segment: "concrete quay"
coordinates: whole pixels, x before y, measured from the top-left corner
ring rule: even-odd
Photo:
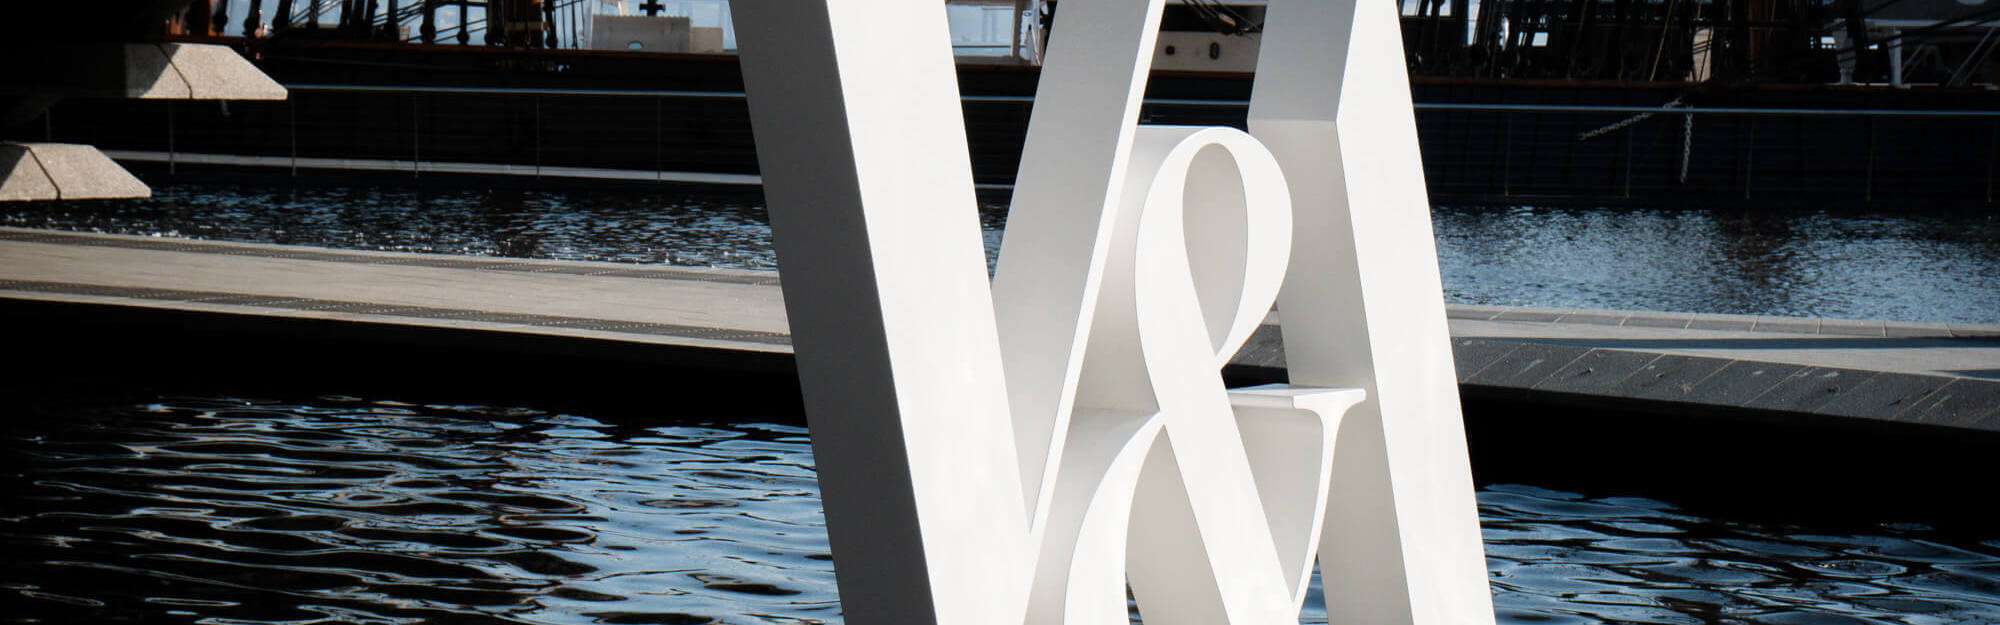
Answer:
[[[540,355],[618,354],[625,360],[661,365],[790,374],[790,344],[776,272],[397,253],[0,228],[0,308],[55,307],[64,312],[113,310],[223,328],[262,326],[289,333],[379,331],[405,338],[449,334],[456,341],[503,345],[527,362]],[[2000,326],[1452,305],[1448,310],[1459,379],[1468,403],[1490,401],[1559,406],[1590,411],[1925,425],[1948,430],[2000,433]],[[1284,363],[1275,313],[1235,360],[1232,376],[1246,381],[1281,376]]]

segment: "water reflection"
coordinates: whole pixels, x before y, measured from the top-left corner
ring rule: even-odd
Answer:
[[[509,190],[427,190],[363,187],[283,187],[182,185],[157,187],[153,199],[113,201],[0,205],[0,225],[396,251],[775,269],[761,197],[754,193],[574,193]]]
[[[827,623],[840,621],[808,442],[802,429],[783,425],[638,425],[517,408],[409,404],[325,396],[308,402],[175,397],[141,405],[13,406],[3,450],[9,466],[0,495],[0,590],[10,618],[70,622],[149,620],[216,622]],[[1889,525],[1862,532],[1702,518],[1656,500],[1580,494],[1506,483],[1482,487],[1478,495],[1497,607],[1502,623],[2000,623],[2000,535],[1946,535],[1918,525]],[[1304,620],[1326,621],[1315,597]]]
[[[2000,213],[1932,212],[1831,213],[1810,211],[1580,210],[1511,207],[1437,207],[1433,213],[1444,283],[1450,300],[1461,303],[1785,315],[2000,324]],[[0,225],[405,251],[772,269],[776,264],[760,194],[686,190],[649,192],[420,190],[355,187],[318,188],[180,185],[160,187],[152,200],[0,204]],[[1005,214],[1005,197],[983,196],[980,215],[990,261],[997,253]]]
[[[0,531],[11,557],[1,566],[11,603],[56,622],[84,622],[179,615],[245,622],[354,621],[459,622],[465,619],[544,623],[707,623],[724,616],[739,622],[819,623],[838,615],[809,451],[800,428],[780,426],[623,428],[584,418],[531,411],[322,398],[310,405],[185,398],[87,416],[85,423],[17,433],[6,444],[26,473],[10,476]]]
[[[2000,215],[1945,213],[1863,214],[1769,210],[1760,212],[1438,207],[1433,213],[1447,298],[1466,303],[1988,323],[2000,323]]]
[[[1496,604],[1503,621],[1575,623],[1981,623],[2000,620],[2000,540],[1975,541],[1938,535],[1923,525],[1892,524],[1868,534],[1837,533],[1806,527],[1733,522],[1687,515],[1660,501],[1620,497],[1586,498],[1576,494],[1518,485],[1485,487],[1479,496]]]

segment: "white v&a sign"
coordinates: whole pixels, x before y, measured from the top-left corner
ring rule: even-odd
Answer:
[[[1455,625],[1493,622],[1397,18],[1386,0],[1270,0],[1250,112],[1250,131],[1136,123],[1164,0],[1065,0],[1046,57],[996,275],[988,282],[943,2],[936,0],[742,0],[733,13],[845,615],[852,624],[1125,623],[1128,583],[1146,624],[1295,624],[1317,553],[1332,623]],[[1292,384],[1226,391],[1219,371],[1277,302]]]

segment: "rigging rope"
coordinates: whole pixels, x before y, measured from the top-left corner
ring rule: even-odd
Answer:
[[[1622,120],[1597,129],[1580,133],[1577,138],[1578,141],[1584,141],[1628,127],[1656,115],[1659,111],[1651,111],[1637,114]],[[1683,97],[1677,97],[1659,107],[1663,112],[1683,105]]]

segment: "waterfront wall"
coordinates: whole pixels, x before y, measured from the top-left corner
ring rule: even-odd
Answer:
[[[1431,195],[1440,204],[1879,207],[1911,206],[1991,209],[2000,187],[2000,110],[1993,94],[1919,95],[1876,89],[1741,93],[1700,98],[1700,103],[1661,110],[1672,91],[1553,85],[1424,84],[1416,88],[1420,137]],[[167,165],[167,179],[214,156],[255,157],[255,175],[311,182],[333,167],[378,172],[381,179],[420,182],[427,170],[503,165],[507,174],[571,183],[593,179],[683,181],[710,174],[742,176],[758,171],[742,94],[723,81],[690,91],[522,88],[292,85],[292,100],[278,103],[201,103],[74,100],[57,105],[39,125],[46,139],[90,144]],[[1013,75],[999,81],[973,74],[965,87],[964,109],[976,180],[990,188],[1012,184],[1030,106],[1032,82]],[[1142,118],[1146,123],[1243,126],[1245,108],[1237,84],[1185,77],[1156,81]],[[575,174],[572,170],[602,170],[611,174]]]

